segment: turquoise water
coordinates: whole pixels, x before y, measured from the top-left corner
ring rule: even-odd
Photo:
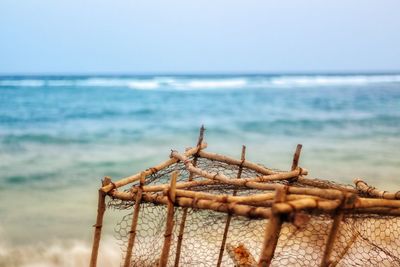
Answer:
[[[304,145],[300,164],[310,170],[310,176],[351,183],[353,178],[360,177],[382,189],[400,190],[400,75],[390,74],[360,75],[218,75],[142,76],[0,77],[0,267],[2,263],[1,257],[10,259],[28,248],[40,258],[48,254],[35,252],[35,248],[66,246],[71,242],[82,244],[83,266],[91,238],[96,209],[96,191],[103,176],[107,175],[117,179],[149,167],[167,158],[171,148],[182,150],[195,144],[200,125],[205,123],[208,150],[239,157],[242,143],[247,145],[249,159],[274,168],[288,169],[297,142]],[[107,217],[108,223],[105,236],[112,235],[113,214]]]

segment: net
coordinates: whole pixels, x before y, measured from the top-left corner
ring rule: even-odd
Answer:
[[[400,207],[399,194],[376,190],[360,180],[355,180],[355,185],[346,185],[315,178],[306,178],[308,172],[297,164],[301,146],[297,148],[290,171],[273,170],[246,160],[243,151],[241,160],[203,151],[206,145],[200,142],[198,146],[188,150],[183,154],[173,151],[169,160],[155,167],[114,183],[106,179],[100,192],[111,197],[106,206],[123,217],[115,227],[115,235],[122,252],[121,266],[373,266],[400,266],[400,242],[398,238],[400,226]]]

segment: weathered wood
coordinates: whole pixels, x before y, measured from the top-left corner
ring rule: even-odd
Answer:
[[[137,191],[135,202],[133,215],[131,224],[131,228],[129,233],[129,237],[126,254],[124,263],[124,267],[129,267],[131,263],[132,253],[136,235],[136,230],[139,216],[141,200],[142,200],[142,189],[145,182],[145,177],[146,177],[144,172],[143,171],[141,177],[140,182],[140,186],[138,192]]]
[[[107,193],[114,189],[134,182],[140,180],[141,175],[141,171],[139,173],[123,178],[116,182],[102,187],[101,189],[102,191]],[[162,169],[166,168],[179,161],[180,160],[178,160],[174,158],[170,158],[170,159],[158,165],[148,169],[144,171],[145,175],[148,176],[153,174],[157,172]],[[184,153],[185,157],[189,157],[191,156],[199,151],[199,147],[193,147],[195,148],[191,148]],[[207,143],[202,143],[200,147],[203,149],[207,147]]]
[[[268,221],[265,232],[263,245],[259,261],[258,266],[267,267],[271,264],[278,241],[283,221],[281,214],[273,212],[271,217]],[[286,189],[277,189],[275,200],[276,204],[275,205],[285,201],[286,195]]]
[[[221,265],[225,247],[227,236],[229,230],[230,224],[232,218],[232,214],[228,214],[224,230],[223,237],[221,243],[219,255],[217,263],[217,267],[220,267]],[[245,162],[245,158],[246,148],[243,144],[242,148],[241,157],[241,162],[243,163]],[[243,169],[243,165],[239,165],[239,167],[237,177],[239,180],[241,177],[242,171]],[[233,196],[235,196],[237,192],[236,189],[233,192]]]
[[[245,168],[250,169],[265,175],[275,174],[276,172],[272,170],[260,165],[246,160],[246,161],[242,162],[242,160],[235,159],[227,156],[216,154],[218,153],[213,153],[205,151],[201,151],[199,154],[200,157],[225,163],[233,165],[241,166]]]
[[[327,267],[331,266],[332,262],[334,261],[331,257],[335,241],[339,232],[340,223],[343,221],[344,215],[344,209],[348,208],[352,208],[354,204],[354,201],[356,201],[356,197],[355,196],[350,194],[346,194],[346,195],[342,197],[340,205],[335,211],[333,215],[334,219],[331,227],[325,247],[324,253],[321,262],[320,266],[323,267]]]
[[[343,219],[344,215],[343,211],[339,210],[339,211],[335,213],[333,221],[328,237],[327,242],[326,241],[324,252],[321,263],[320,267],[329,267],[332,262],[331,257],[332,252],[335,240],[337,235],[339,231],[339,226]]]
[[[97,211],[96,224],[92,226],[95,227],[94,236],[91,255],[89,267],[96,267],[97,265],[97,260],[99,247],[100,243],[102,227],[104,214],[106,209],[105,200],[106,194],[100,189],[99,188],[98,195],[98,207]],[[106,185],[111,183],[111,179],[109,177],[105,177],[103,181],[102,182],[102,186],[106,186]]]
[[[183,210],[181,220],[179,227],[179,230],[177,239],[177,243],[175,259],[174,266],[177,267],[179,266],[180,257],[181,253],[181,249],[183,240],[183,236],[186,222],[188,210],[189,209],[185,207]],[[198,148],[197,152],[194,154],[193,165],[196,166],[199,153],[201,152],[201,144],[203,143],[205,130],[204,125],[202,125],[200,129],[199,135],[196,148],[197,147]],[[189,184],[193,179],[193,173],[190,173],[188,178]]]
[[[231,184],[239,186],[243,186],[248,182],[264,182],[282,180],[286,180],[290,178],[296,177],[300,175],[305,175],[309,172],[306,169],[298,168],[294,171],[278,173],[260,177],[252,178],[232,179],[222,174],[218,173],[210,173],[194,166],[188,158],[184,155],[179,154],[177,151],[172,151],[171,157],[178,159],[185,163],[187,170],[203,177],[213,180],[217,180],[224,183]]]
[[[368,185],[367,183],[360,179],[354,179],[354,183],[357,189],[364,194],[365,194],[372,197],[387,199],[397,200],[400,199],[400,191],[395,192],[391,192],[380,190],[374,187]]]
[[[166,227],[164,235],[164,242],[161,255],[160,258],[159,267],[163,267],[167,266],[168,262],[170,247],[171,245],[172,233],[174,225],[174,208],[175,192],[177,176],[177,172],[175,171],[172,175],[170,186],[170,188],[167,193],[168,194],[167,199],[167,214]]]
[[[301,143],[300,145],[299,143],[296,148],[295,155],[294,153],[292,165],[291,169],[292,171],[296,169],[298,166],[299,159],[302,147]]]

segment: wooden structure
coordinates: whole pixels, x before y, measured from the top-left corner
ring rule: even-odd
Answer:
[[[289,171],[277,171],[249,161],[245,158],[245,147],[243,147],[241,159],[237,159],[205,151],[207,144],[203,141],[204,128],[202,127],[196,147],[188,149],[183,154],[173,150],[168,160],[156,166],[114,182],[107,177],[99,190],[98,212],[95,227],[93,246],[90,267],[96,266],[104,213],[106,206],[106,195],[112,199],[111,206],[124,204],[132,211],[126,245],[124,249],[125,257],[123,266],[263,266],[291,264],[297,261],[296,266],[338,266],[367,261],[369,257],[378,257],[378,261],[400,264],[399,242],[385,231],[385,241],[375,241],[377,235],[383,235],[370,228],[377,223],[391,222],[388,227],[400,227],[400,192],[394,193],[377,190],[359,179],[354,180],[356,186],[347,186],[319,179],[307,178],[308,171],[298,165],[302,146],[298,145]],[[191,254],[196,257],[195,244],[192,251],[184,255],[190,237],[184,238],[191,231],[189,217],[191,212],[204,212],[205,216],[216,216],[214,222],[218,220],[222,232],[214,233],[219,235],[216,246],[215,256],[189,263],[181,258]],[[141,205],[148,207],[164,207],[162,245],[152,261],[141,261],[134,249],[141,245],[137,240],[138,227],[144,222],[146,214],[142,215]],[[254,232],[256,228],[264,233],[251,239],[257,248],[252,250],[246,240],[232,231],[241,224],[250,225],[254,219],[257,226],[248,227]],[[377,253],[375,249],[366,249],[367,239],[376,247],[382,247]],[[301,243],[298,248],[291,238],[307,243],[304,247]],[[155,254],[144,249],[141,253]],[[285,252],[285,246],[289,247],[290,252]],[[367,222],[369,229],[363,231]],[[320,230],[322,222],[326,228]],[[309,238],[303,239],[308,232]],[[211,239],[203,234],[202,238]],[[257,238],[263,238],[258,244]],[[207,244],[211,246],[211,241],[207,240]],[[234,237],[239,242],[233,243]]]

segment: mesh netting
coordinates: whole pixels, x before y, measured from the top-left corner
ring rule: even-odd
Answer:
[[[168,266],[174,266],[180,237],[182,241],[180,251],[179,266],[217,266],[228,215],[231,217],[221,262],[221,266],[235,266],[232,254],[239,253],[248,253],[258,263],[262,247],[266,226],[269,220],[262,218],[251,218],[208,210],[175,206],[174,211],[174,223],[171,246],[169,250]],[[330,266],[400,266],[400,242],[398,238],[400,230],[400,221],[398,217],[367,214],[346,213],[340,225],[332,250]],[[333,218],[334,213],[307,210],[285,217],[279,236],[271,266],[320,266]],[[167,214],[167,205],[141,202],[135,241],[130,262],[132,266],[158,266],[163,245]],[[134,201],[111,199],[107,206],[126,213],[115,227],[115,235],[121,248],[123,257],[125,258],[132,220]],[[264,175],[252,169],[203,158],[196,158],[196,167],[214,174],[223,174],[232,179],[238,178],[239,168],[241,168],[241,177],[258,177]],[[206,178],[196,175],[191,176],[184,163],[178,162],[147,177],[144,185],[155,185],[168,184],[173,171],[179,171],[178,182],[184,182],[190,179],[197,181],[207,180]],[[221,183],[196,186],[189,189],[196,192],[204,192],[220,195],[233,195],[244,196],[267,192],[247,187]],[[320,188],[354,188],[347,185],[343,185],[317,179],[312,182]],[[288,179],[268,182],[307,188],[309,184],[299,183],[295,180]],[[184,221],[183,236],[178,235]],[[125,188],[128,193],[131,188]],[[236,265],[240,266],[254,266],[252,265]]]

